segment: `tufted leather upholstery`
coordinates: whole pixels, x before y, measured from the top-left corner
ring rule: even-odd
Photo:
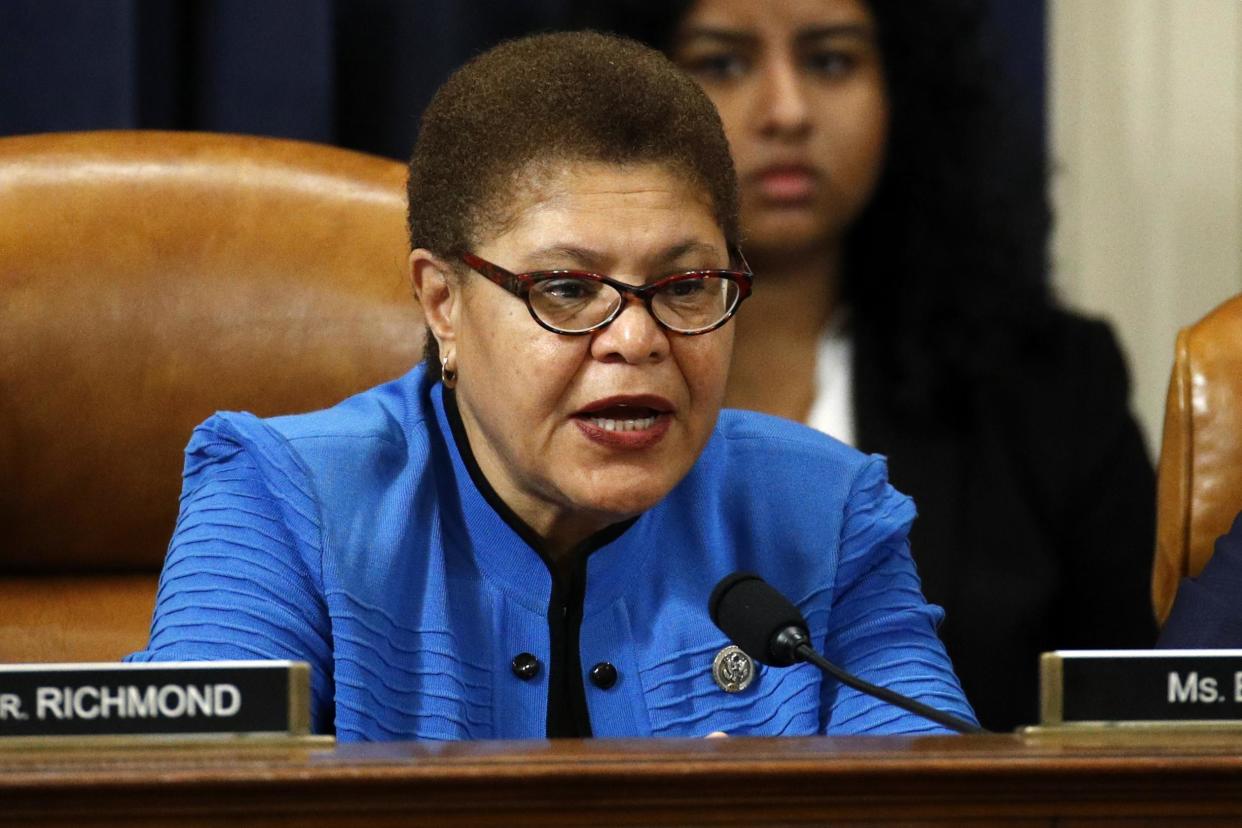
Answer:
[[[407,370],[420,358],[424,326],[405,277],[404,165],[326,146],[263,138],[190,133],[100,132],[0,138],[0,661],[110,660],[144,644],[156,579],[177,513],[182,448],[194,426],[217,409],[241,409],[267,415],[317,409]]]
[[[1157,544],[1152,590],[1156,615],[1162,624],[1169,613],[1181,577],[1198,575],[1212,554],[1215,540],[1228,530],[1235,516],[1242,510],[1242,295],[1221,305],[1196,324],[1179,332],[1167,401],[1158,482]]]

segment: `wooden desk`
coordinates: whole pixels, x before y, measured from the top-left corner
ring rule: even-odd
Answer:
[[[1114,733],[915,738],[750,739],[349,745],[336,747],[283,746],[45,747],[0,750],[0,823],[50,825],[173,825],[179,828],[214,825],[329,826],[576,824],[603,825],[755,825],[865,822],[992,823],[1001,819],[1031,825],[1095,825],[1131,820],[1157,824],[1236,824],[1242,820],[1242,733]]]

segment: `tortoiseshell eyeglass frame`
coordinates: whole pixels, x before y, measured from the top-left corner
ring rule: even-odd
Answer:
[[[460,258],[468,267],[524,301],[532,318],[544,329],[562,335],[585,335],[604,328],[616,319],[627,305],[626,299],[642,302],[651,316],[662,328],[686,336],[702,335],[718,329],[732,318],[742,303],[751,293],[754,276],[740,250],[734,249],[733,256],[743,269],[700,269],[672,273],[644,286],[631,285],[597,273],[568,269],[514,273],[469,252],[460,253]],[[574,278],[603,283],[617,290],[623,299],[608,317],[587,329],[569,331],[556,328],[539,317],[530,300],[530,290],[536,283],[556,278]],[[659,318],[653,307],[653,299],[664,288],[676,282],[710,277],[723,278],[735,283],[738,291],[737,299],[722,318],[710,326],[701,329],[683,330],[669,325]]]

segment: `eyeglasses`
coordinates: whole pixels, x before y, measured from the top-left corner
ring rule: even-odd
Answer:
[[[460,257],[466,265],[514,295],[524,300],[532,317],[543,328],[558,334],[583,335],[607,326],[621,314],[628,296],[643,302],[654,319],[664,328],[685,335],[705,334],[721,326],[730,319],[751,292],[753,276],[739,251],[738,258],[744,270],[705,269],[673,273],[644,286],[630,285],[596,273],[574,270],[554,270],[515,274],[466,251]]]

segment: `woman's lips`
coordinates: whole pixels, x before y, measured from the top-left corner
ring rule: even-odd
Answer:
[[[641,450],[653,446],[663,438],[669,429],[672,418],[670,414],[660,414],[640,421],[625,421],[629,424],[641,421],[641,425],[624,428],[609,427],[617,421],[606,422],[603,426],[597,418],[576,418],[574,422],[585,437],[595,443],[609,448],[627,450]]]
[[[635,450],[647,448],[659,442],[668,431],[672,420],[672,405],[662,398],[650,396],[628,398],[611,398],[594,402],[573,416],[574,421],[583,435],[593,442],[611,448],[629,450]]]
[[[815,196],[819,181],[819,175],[814,168],[802,165],[772,165],[749,176],[762,199],[770,202],[792,204],[802,203],[810,200]]]

